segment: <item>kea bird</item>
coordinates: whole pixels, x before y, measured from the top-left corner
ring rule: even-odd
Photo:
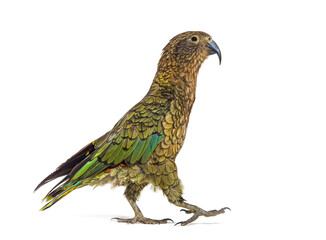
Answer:
[[[136,202],[145,186],[150,184],[157,188],[162,190],[168,201],[177,206],[182,207],[185,213],[193,214],[191,218],[178,224],[186,225],[194,221],[200,216],[209,217],[224,213],[227,208],[216,210],[206,211],[194,205],[187,203],[182,196],[183,187],[177,173],[177,168],[175,160],[184,143],[191,110],[195,100],[197,75],[202,64],[209,55],[217,54],[221,64],[221,53],[218,46],[207,33],[196,31],[188,31],[180,34],[172,38],[168,44],[164,47],[153,82],[146,96],[123,116],[109,132],[87,145],[61,165],[38,185],[35,190],[47,183],[59,177],[65,176],[44,198],[48,203],[40,210],[45,210],[76,189],[89,185],[94,187],[110,183],[114,186],[126,186],[124,194],[134,211],[135,215],[132,219],[116,218],[119,222],[134,223],[138,222],[148,224],[167,223],[170,219],[156,220],[144,217]]]

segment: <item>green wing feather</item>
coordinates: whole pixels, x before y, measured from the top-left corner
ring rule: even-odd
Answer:
[[[161,105],[153,104],[147,105],[142,102],[128,112],[115,126],[111,131],[96,141],[96,150],[91,154],[89,159],[78,168],[74,170],[70,176],[70,181],[75,181],[93,176],[103,171],[109,167],[118,165],[124,162],[129,165],[146,162],[154,151],[157,146],[164,136],[162,125],[162,121],[166,113],[165,109]]]

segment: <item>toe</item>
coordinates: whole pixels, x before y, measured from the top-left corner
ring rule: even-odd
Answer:
[[[147,218],[142,221],[142,222],[146,224],[164,224],[169,222],[170,220],[173,224],[174,222],[172,219],[168,218],[167,218],[159,220],[152,219],[148,218]]]
[[[137,220],[134,218],[128,219],[120,218],[114,217],[116,218],[112,218],[112,220],[117,220],[117,222],[130,223],[135,223]]]
[[[182,212],[182,211],[186,213],[187,214],[195,213],[193,211],[185,209],[181,209],[180,211]]]
[[[177,223],[173,226],[175,226],[179,225],[184,226],[188,224],[188,222],[186,221],[182,221]]]
[[[164,218],[166,219],[159,220],[162,221],[164,223],[168,223],[168,221],[171,221],[173,223],[175,222],[173,220],[169,218]]]

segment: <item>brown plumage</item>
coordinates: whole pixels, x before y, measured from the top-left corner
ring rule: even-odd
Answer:
[[[118,219],[118,222],[167,223],[169,219],[155,220],[144,217],[136,204],[141,191],[146,185],[151,184],[162,190],[170,202],[184,208],[185,213],[193,213],[193,217],[179,224],[185,225],[195,220],[200,216],[213,216],[223,213],[227,207],[219,210],[206,211],[196,206],[186,203],[182,196],[182,186],[177,173],[177,167],[175,161],[177,155],[181,149],[185,139],[189,117],[195,99],[197,75],[201,65],[209,55],[217,53],[221,61],[221,54],[219,48],[209,35],[203,32],[185,32],[174,37],[165,47],[158,65],[157,71],[150,89],[146,96],[128,112],[122,118],[109,132],[85,147],[61,165],[38,185],[36,189],[48,182],[60,176],[67,176],[49,192],[45,199],[49,201],[41,210],[47,209],[75,189],[88,185],[97,186],[111,183],[115,186],[126,186],[125,195],[135,213],[135,217],[130,219]]]

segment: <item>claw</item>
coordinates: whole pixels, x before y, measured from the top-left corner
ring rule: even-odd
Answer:
[[[182,226],[184,226],[188,224],[188,222],[186,221],[182,221],[177,223],[173,226],[177,226],[179,224]]]
[[[171,221],[173,223],[175,222],[173,220],[169,218],[165,218],[165,219],[160,220],[163,221]]]
[[[181,209],[180,212],[182,212],[182,211],[186,213],[186,214],[190,214],[195,212],[185,209]]]
[[[208,216],[215,216],[219,214],[224,214],[225,212],[225,210],[230,210],[230,211],[232,210],[228,207],[224,207],[224,208],[219,209],[221,210],[212,210],[207,212],[207,216],[206,214],[202,214],[207,217]]]

